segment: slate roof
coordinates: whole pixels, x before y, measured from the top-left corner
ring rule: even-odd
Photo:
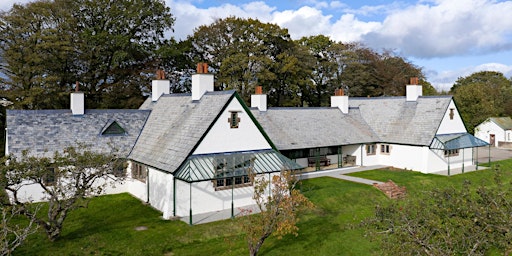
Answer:
[[[492,117],[488,119],[493,122],[497,125],[504,130],[511,130],[512,128],[512,118],[508,117]]]
[[[279,150],[283,150],[322,147],[377,142],[378,138],[362,117],[358,109],[351,109],[348,114],[344,114],[337,108],[270,108],[266,111],[260,111],[253,107],[251,111],[254,116]]]
[[[191,101],[191,94],[176,94],[162,95],[157,102],[149,103],[147,102],[142,105],[152,109],[151,114],[148,119],[146,125],[129,156],[130,159],[153,167],[165,171],[174,173],[192,152],[230,100],[234,97],[236,91],[219,91],[215,92],[206,92],[199,101]]]
[[[270,108],[265,112],[254,108],[250,110],[279,150],[283,150],[369,143],[377,142],[429,146],[435,136],[444,115],[452,99],[452,96],[437,96],[435,97],[419,97],[415,102],[407,102],[405,97],[349,98],[349,114],[344,114],[337,108]]]
[[[150,111],[144,110],[86,110],[84,115],[72,115],[71,110],[7,110],[6,116],[8,131],[9,154],[19,157],[23,150],[29,150],[30,155],[52,157],[55,151],[62,152],[66,147],[75,146],[80,143],[90,146],[91,150],[100,153],[108,153],[112,152],[112,147],[116,148],[120,157],[127,157],[142,129],[149,115]],[[118,123],[126,133],[122,135],[102,135],[102,131],[114,121]]]
[[[430,97],[420,97],[415,101],[406,101],[404,97],[355,98],[349,98],[349,106],[359,108],[361,115],[365,121],[377,135],[381,142],[390,143],[413,145],[429,146],[435,136],[438,129],[452,99],[452,96],[434,96]]]

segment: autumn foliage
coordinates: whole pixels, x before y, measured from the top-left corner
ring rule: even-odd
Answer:
[[[267,179],[263,177],[254,178],[254,194],[253,198],[256,202],[259,212],[261,213],[244,217],[242,223],[242,227],[245,232],[248,245],[251,256],[257,255],[260,248],[264,242],[269,236],[273,235],[280,239],[284,235],[289,234],[298,235],[298,228],[296,225],[299,220],[297,213],[301,211],[313,208],[314,206],[299,190],[295,189],[297,182],[291,171],[284,171],[277,175],[273,175],[271,179]],[[251,211],[245,211],[243,215],[249,215]]]

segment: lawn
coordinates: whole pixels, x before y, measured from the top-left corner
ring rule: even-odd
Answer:
[[[15,251],[15,255],[210,255],[248,255],[244,237],[238,225],[238,219],[191,226],[183,222],[162,220],[160,213],[127,194],[118,194],[94,198],[86,209],[80,209],[71,213],[65,224],[62,236],[55,242],[49,242],[42,232],[30,237],[26,243]],[[362,220],[372,215],[375,205],[389,200],[378,190],[370,186],[329,178],[317,178],[304,181],[300,189],[317,206],[313,211],[303,215],[299,223],[299,236],[289,235],[280,240],[272,237],[265,242],[260,251],[260,255],[364,255],[379,254],[378,239],[371,239],[365,236],[365,231],[358,225]],[[429,189],[441,186],[460,186],[465,179],[477,184],[483,180],[492,178],[492,170],[474,172],[448,177],[398,170],[375,170],[352,174],[355,176],[384,181],[391,179],[401,186],[406,186],[410,197]],[[507,170],[507,180],[512,179],[512,160],[498,162],[503,170]],[[138,232],[135,227],[148,227]]]

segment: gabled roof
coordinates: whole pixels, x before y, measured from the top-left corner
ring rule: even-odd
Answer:
[[[460,149],[477,147],[488,146],[488,143],[468,133],[461,133],[457,134],[451,134],[437,135],[431,143],[430,148],[434,149],[447,150]]]
[[[348,114],[344,114],[337,108],[270,108],[265,111],[260,111],[253,107],[251,111],[277,148],[283,150],[322,147],[366,143],[378,141],[378,137],[365,122],[357,109],[351,109]]]
[[[23,150],[29,150],[29,153],[36,156],[45,156],[52,157],[55,151],[61,152],[67,147],[76,145],[79,143],[89,145],[91,149],[99,153],[110,153],[114,147],[121,157],[126,157],[132,148],[149,115],[150,111],[142,110],[86,110],[84,115],[74,116],[70,110],[7,110],[7,118],[9,154],[19,157]],[[103,130],[114,122],[118,123],[127,132],[123,135],[110,136],[101,134]]]
[[[497,125],[504,130],[511,130],[512,128],[512,118],[508,117],[490,117],[488,120],[495,123]]]
[[[239,152],[213,154],[193,155],[187,158],[186,162],[175,172],[175,177],[186,182],[195,182],[207,180],[212,180],[216,178],[226,178],[247,175],[249,170],[256,174],[272,173],[277,171],[286,170],[296,170],[304,168],[273,149],[262,150]],[[217,173],[217,168],[221,162],[224,171]]]
[[[413,145],[429,146],[435,136],[452,99],[452,96],[430,96],[428,97],[420,97],[415,101],[406,101],[405,97],[354,98],[349,98],[349,106],[359,108],[361,115],[365,121],[377,135],[379,138],[380,142]]]
[[[145,126],[128,158],[138,162],[143,163],[158,169],[172,173],[176,171],[180,166],[194,150],[226,106],[235,96],[235,90],[228,91],[206,92],[199,101],[192,101],[190,94],[178,94],[162,95],[157,102],[145,102],[143,106],[152,110]]]

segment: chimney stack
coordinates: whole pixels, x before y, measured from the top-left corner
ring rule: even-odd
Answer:
[[[257,107],[259,111],[267,111],[267,95],[262,93],[262,86],[255,86],[255,94],[251,95],[251,107]]]
[[[419,98],[418,97],[422,96],[422,87],[423,86],[419,85],[419,81],[418,77],[411,77],[410,80],[410,84],[406,86],[406,101],[415,101]]]
[[[157,101],[160,97],[161,95],[170,93],[170,81],[165,79],[165,72],[162,70],[157,70],[156,75],[156,79],[152,81],[152,101]]]
[[[349,107],[348,100],[348,96],[344,95],[344,93],[343,89],[336,89],[335,91],[335,95],[333,96],[331,96],[331,107],[337,107],[343,112],[341,113],[347,114],[348,112]]]
[[[192,75],[192,100],[200,100],[201,98],[207,91],[212,92],[214,91],[214,78],[213,74],[209,74],[208,71],[208,64],[206,63],[198,63],[197,66],[197,73]]]
[[[85,112],[85,97],[84,92],[80,92],[79,89],[79,83],[80,82],[76,81],[75,92],[72,92],[70,96],[70,108],[71,110],[73,115],[83,115]]]

